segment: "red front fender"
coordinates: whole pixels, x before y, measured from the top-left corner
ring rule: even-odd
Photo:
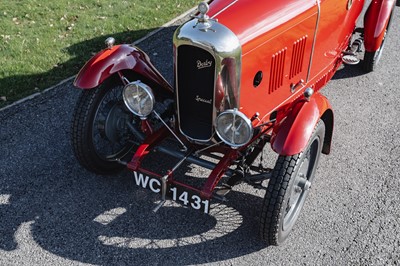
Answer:
[[[168,91],[172,93],[173,89],[152,64],[147,54],[136,47],[124,44],[115,46],[110,49],[105,49],[97,54],[88,61],[80,71],[75,80],[74,85],[79,88],[86,89],[90,89],[96,87],[113,74],[123,70],[132,70],[136,73],[148,79],[164,88]]]
[[[364,17],[364,43],[366,51],[371,52],[377,51],[381,45],[383,38],[384,38],[385,30],[389,22],[391,14],[395,4],[396,0],[373,0],[370,5]]]
[[[311,98],[310,101],[302,100],[295,103],[284,120],[281,123],[277,120],[278,124],[274,128],[272,133],[271,144],[272,149],[280,155],[289,156],[302,152],[306,146],[316,125],[320,118],[325,121],[326,129],[323,151],[325,153],[329,153],[333,127],[333,114],[331,106],[327,98],[319,93],[315,93]]]

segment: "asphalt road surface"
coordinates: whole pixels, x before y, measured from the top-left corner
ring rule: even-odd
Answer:
[[[379,67],[376,72],[366,75],[355,67],[344,67],[323,91],[330,100],[335,111],[335,124],[332,153],[328,156],[322,156],[313,188],[296,225],[286,244],[280,247],[267,247],[261,243],[258,234],[260,212],[264,192],[243,184],[228,195],[228,204],[216,205],[210,215],[203,215],[193,210],[180,207],[170,202],[156,214],[151,211],[160,197],[135,186],[131,173],[124,172],[114,178],[96,176],[79,166],[72,153],[70,141],[70,125],[73,107],[79,93],[69,81],[33,99],[0,112],[0,265],[176,265],[199,264],[226,265],[400,265],[400,259],[400,125],[400,87],[399,62],[400,11],[398,7]],[[168,79],[172,80],[171,49],[172,26],[140,44]],[[188,175],[202,174],[199,168],[187,165]],[[166,163],[163,156],[158,163]]]

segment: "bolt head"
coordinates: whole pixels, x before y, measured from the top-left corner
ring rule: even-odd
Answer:
[[[305,89],[304,93],[304,97],[308,100],[310,100],[310,97],[314,94],[314,90],[310,87],[309,87]]]
[[[296,186],[294,190],[296,193],[301,193],[303,191],[301,187],[297,186]]]

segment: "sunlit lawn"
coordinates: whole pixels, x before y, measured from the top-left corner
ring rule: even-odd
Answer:
[[[124,42],[129,43],[139,38],[196,5],[200,1],[188,0],[144,0],[117,1],[95,0],[63,0],[51,1],[29,0],[14,0],[10,1],[1,1],[0,18],[0,107],[33,93],[44,89],[62,80],[75,74],[84,63],[88,59],[96,52],[104,47],[104,39],[110,35],[116,38],[118,43]]]

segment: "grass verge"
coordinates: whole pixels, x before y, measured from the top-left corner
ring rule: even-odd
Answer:
[[[151,31],[194,6],[199,0],[149,0],[143,1],[135,0],[110,2],[105,0],[68,0],[48,1],[44,2],[39,0],[15,0],[2,2],[2,7],[0,15],[0,53],[2,61],[0,65],[0,107],[4,106],[31,94],[42,90],[60,81],[77,73],[84,63],[95,53],[104,47],[104,39],[111,35],[116,38],[118,43],[130,43],[142,37]]]

